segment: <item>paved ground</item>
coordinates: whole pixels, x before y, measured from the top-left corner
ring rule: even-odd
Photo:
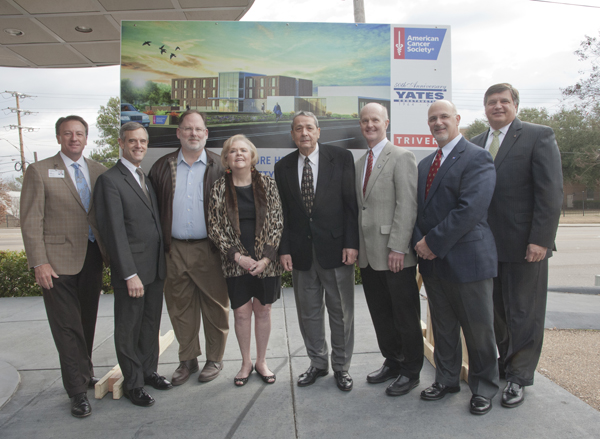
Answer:
[[[232,381],[242,363],[234,334],[230,334],[225,356],[225,368],[221,376],[211,383],[199,384],[194,377],[186,384],[166,392],[149,389],[158,402],[151,408],[134,407],[127,399],[111,400],[110,394],[101,400],[91,399],[93,414],[90,418],[76,419],[69,414],[69,401],[62,387],[57,355],[50,334],[41,298],[0,298],[0,359],[18,369],[22,382],[13,398],[0,411],[0,435],[3,439],[20,438],[134,438],[151,437],[172,439],[193,437],[236,438],[359,438],[377,436],[396,436],[406,438],[453,438],[506,437],[507,424],[521,438],[597,438],[600,427],[600,413],[541,375],[536,375],[536,385],[527,390],[526,404],[516,409],[508,410],[500,406],[500,394],[494,400],[494,409],[487,416],[475,417],[468,412],[469,388],[462,382],[462,391],[437,402],[420,401],[419,392],[434,381],[434,369],[426,360],[421,376],[421,384],[408,395],[394,399],[384,394],[385,385],[368,385],[365,380],[366,374],[379,367],[382,362],[361,287],[356,288],[355,354],[350,372],[355,380],[355,389],[347,394],[338,390],[331,374],[306,389],[295,386],[296,377],[309,365],[299,331],[292,291],[285,289],[282,299],[273,306],[273,330],[268,353],[269,365],[277,375],[277,383],[268,387],[255,373],[244,388],[235,388]],[[580,328],[600,328],[600,296],[550,293],[548,308],[548,326]],[[94,350],[94,361],[98,375],[105,373],[116,363],[113,341],[113,296],[102,296]],[[175,341],[160,358],[159,372],[169,377],[177,364],[177,345]],[[165,307],[162,323],[162,333],[171,328]]]
[[[309,364],[298,328],[292,290],[285,290],[282,299],[273,306],[273,329],[268,353],[269,365],[277,375],[277,384],[268,387],[254,373],[244,388],[235,388],[232,381],[242,362],[233,330],[230,335],[225,355],[225,368],[221,376],[211,383],[199,384],[194,378],[184,385],[167,392],[150,389],[157,402],[152,408],[136,408],[128,400],[92,399],[93,415],[85,419],[76,419],[69,415],[70,404],[62,386],[58,361],[41,298],[0,298],[0,438],[136,438],[151,437],[172,439],[193,437],[238,438],[359,438],[377,436],[399,436],[405,438],[503,438],[515,431],[518,438],[597,438],[600,427],[600,413],[543,376],[536,374],[536,385],[527,389],[525,405],[508,411],[500,406],[500,395],[495,396],[493,412],[480,418],[468,413],[469,389],[463,382],[461,392],[436,402],[419,400],[419,392],[434,381],[434,368],[425,360],[420,385],[408,395],[396,399],[384,395],[385,385],[368,385],[365,380],[366,374],[379,367],[382,362],[361,287],[356,287],[355,352],[350,372],[355,380],[355,389],[347,394],[338,390],[331,374],[308,388],[298,388],[294,382]],[[594,288],[594,274],[600,274],[599,227],[579,226],[560,226],[557,241],[559,250],[551,260],[550,287],[558,291],[568,291],[578,287],[583,294],[549,293],[546,327],[582,329],[600,329],[600,297]],[[96,372],[100,377],[116,364],[113,340],[113,296],[102,296],[94,349]],[[160,358],[159,372],[169,377],[177,364],[177,345],[175,341]],[[20,234],[18,229],[0,229],[0,248],[20,249]],[[165,332],[172,328],[164,308],[161,331]],[[9,401],[17,379],[22,382]]]

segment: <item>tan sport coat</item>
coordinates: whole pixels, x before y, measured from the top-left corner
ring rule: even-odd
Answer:
[[[359,235],[360,243],[358,263],[362,269],[369,265],[375,270],[380,271],[388,270],[388,256],[391,249],[405,253],[404,266],[409,267],[415,266],[417,262],[414,252],[410,245],[417,214],[417,189],[418,175],[415,157],[412,152],[387,142],[373,166],[364,197],[363,196],[363,176],[368,156],[368,152],[356,162],[356,192],[359,215]]]
[[[21,196],[21,230],[30,269],[48,262],[58,275],[73,275],[80,272],[84,264],[88,241],[88,225],[90,225],[104,255],[95,224],[93,203],[91,199],[89,212],[86,211],[80,199],[79,194],[59,153],[53,157],[31,164],[26,171]],[[106,169],[103,165],[86,158],[90,176],[92,195],[96,180]],[[64,178],[50,178],[50,170],[64,171]]]

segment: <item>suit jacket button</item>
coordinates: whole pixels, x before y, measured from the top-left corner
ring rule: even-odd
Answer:
[[[311,238],[310,234],[307,238],[310,240]]]
[[[366,210],[367,209],[364,205],[363,208],[363,210]]]
[[[311,218],[309,218],[309,221],[311,222],[314,220]]]

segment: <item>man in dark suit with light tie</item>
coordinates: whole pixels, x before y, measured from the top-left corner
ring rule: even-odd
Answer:
[[[353,351],[354,337],[354,268],[359,246],[354,164],[351,152],[334,146],[318,144],[320,133],[317,119],[313,113],[301,111],[294,115],[291,134],[298,149],[280,160],[275,166],[275,177],[281,197],[284,217],[284,228],[279,250],[280,260],[285,270],[293,272],[293,283],[300,328],[311,364],[307,371],[298,378],[298,387],[312,385],[318,377],[327,375],[329,367],[328,348],[325,338],[324,317],[325,304],[328,310],[332,345],[331,361],[338,389],[349,392],[354,384],[348,372]]]
[[[62,149],[57,155],[30,165],[25,175],[21,198],[21,229],[29,267],[34,269],[36,281],[42,288],[44,302],[53,338],[59,354],[63,385],[71,400],[71,414],[76,417],[85,417],[91,415],[91,408],[86,391],[98,381],[94,374],[91,360],[99,298],[102,285],[102,249],[95,226],[91,195],[98,176],[106,170],[104,166],[92,160],[84,158],[82,154],[87,143],[88,125],[80,116],[72,115],[58,119],[56,123],[56,138]]]
[[[489,223],[495,238],[498,254],[498,275],[494,280],[494,323],[496,340],[500,356],[499,360],[500,374],[508,380],[502,396],[502,405],[508,408],[517,407],[524,402],[524,386],[533,385],[534,373],[542,350],[547,294],[548,270],[548,259],[552,254],[563,198],[563,181],[560,154],[552,129],[548,127],[522,122],[516,117],[519,103],[519,92],[509,84],[503,83],[491,86],[486,92],[484,98],[485,111],[491,128],[471,141],[489,151],[493,155],[497,176],[496,186],[488,214]]]
[[[454,105],[448,101],[439,101],[431,105],[428,114],[429,127],[439,146],[437,151],[421,161],[418,166],[418,209],[413,238],[429,302],[435,346],[434,357],[436,368],[436,379],[432,386],[422,391],[421,398],[425,400],[439,400],[447,394],[460,391],[460,375],[462,359],[460,333],[462,327],[469,355],[469,368],[468,383],[473,395],[470,401],[470,412],[481,416],[492,409],[492,399],[498,390],[498,369],[493,327],[492,279],[497,273],[497,256],[493,236],[487,221],[487,212],[495,184],[495,172],[491,155],[465,140],[459,132],[460,117]]]
[[[393,383],[386,388],[386,394],[392,396],[404,395],[419,384],[419,377],[423,362],[423,341],[420,319],[420,300],[416,277],[416,257],[410,245],[417,212],[417,168],[414,153],[387,141],[386,132],[389,122],[386,108],[379,103],[369,103],[363,107],[360,113],[360,127],[370,150],[356,162],[356,190],[359,212],[359,262],[365,295],[378,340],[378,344],[385,361],[381,368],[367,376],[367,382],[374,384],[394,379]]]
[[[159,350],[159,335],[163,296],[163,288],[166,269],[157,199],[152,186],[146,182],[146,176],[139,166],[147,151],[148,135],[144,127],[136,122],[128,122],[121,127],[119,135],[119,145],[122,150],[122,157],[117,164],[98,179],[94,193],[94,200],[96,204],[96,216],[100,233],[108,251],[111,263],[111,282],[114,288],[115,342],[117,356],[124,378],[124,394],[134,404],[140,406],[151,406],[155,401],[144,389],[144,383],[160,390],[172,389],[171,383],[157,373]]]

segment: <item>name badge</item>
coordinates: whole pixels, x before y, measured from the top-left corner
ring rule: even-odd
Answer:
[[[49,168],[48,173],[49,178],[64,178],[64,170],[56,169],[50,169]]]

